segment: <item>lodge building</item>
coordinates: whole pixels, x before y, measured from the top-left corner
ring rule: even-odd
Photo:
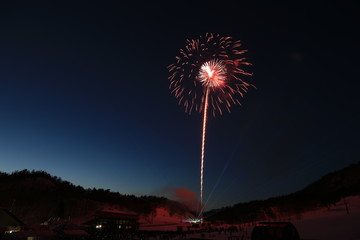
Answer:
[[[139,217],[138,214],[132,212],[128,212],[113,210],[105,210],[101,211],[97,211],[94,215],[94,218],[91,220],[85,223],[87,225],[94,230],[137,230],[139,226],[138,221]]]

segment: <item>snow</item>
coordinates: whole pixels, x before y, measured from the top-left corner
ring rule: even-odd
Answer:
[[[295,219],[291,221],[297,229],[300,235],[301,239],[333,240],[360,240],[360,196],[354,196],[343,199],[329,209],[325,208],[314,211],[304,213],[301,215],[301,219]],[[345,209],[347,204],[349,212]]]
[[[143,215],[140,219],[140,223],[139,230],[152,231],[176,231],[179,225],[180,226],[184,227],[191,226],[189,225],[191,224],[183,222],[185,221],[186,217],[175,213],[176,214],[170,214],[168,210],[164,208],[157,208],[155,213],[153,215],[145,217]]]
[[[302,240],[360,240],[360,196],[351,196],[343,199],[334,205],[327,208],[323,208],[293,216],[288,216],[280,221],[290,221],[297,229]],[[188,223],[184,223],[185,218],[178,215],[170,215],[166,209],[159,208],[151,219],[141,219],[140,224],[140,230],[171,231],[176,231],[178,226],[183,226],[183,230],[187,230]],[[225,240],[234,239],[232,240],[242,239],[243,235],[245,240],[250,239],[252,229],[255,225],[245,224],[243,225],[236,225],[238,228],[241,227],[242,231],[232,233],[228,232],[197,233],[187,234],[186,239],[195,238]],[[179,236],[174,239],[185,239]]]

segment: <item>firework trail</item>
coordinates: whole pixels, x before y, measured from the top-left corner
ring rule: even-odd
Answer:
[[[201,164],[200,183],[200,206],[202,210],[203,194],[203,177],[204,167],[205,149],[206,130],[207,116],[208,102],[209,88],[206,88],[205,101],[203,117],[202,139],[201,158]]]
[[[241,45],[240,41],[233,41],[231,37],[223,37],[208,33],[198,39],[188,40],[185,48],[180,50],[180,54],[176,58],[176,63],[169,65],[168,67],[170,74],[169,78],[170,82],[169,88],[171,92],[179,101],[179,103],[185,107],[185,111],[190,114],[194,111],[203,112],[203,119],[201,157],[200,188],[200,202],[202,210],[204,163],[205,154],[206,126],[209,108],[211,108],[212,115],[221,114],[226,110],[229,112],[232,105],[241,104],[238,98],[242,98],[249,88],[254,86],[243,80],[242,77],[253,75],[242,68],[251,64],[242,55],[248,51],[240,49]]]

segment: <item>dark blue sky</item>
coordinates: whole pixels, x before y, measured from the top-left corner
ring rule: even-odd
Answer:
[[[205,163],[204,199],[209,198],[207,208],[226,206],[239,202],[272,197],[297,191],[329,172],[337,170],[359,161],[359,73],[358,7],[351,1],[327,2],[319,6],[304,3],[270,4],[251,3],[240,1],[223,1],[215,3],[184,1],[163,3],[157,2],[152,3],[113,1],[9,1],[0,2],[0,170],[7,172],[25,169],[44,170],[80,186],[108,189],[126,194],[146,195],[151,194],[162,195],[170,189],[185,188],[199,194],[201,114],[187,115],[168,90],[169,84],[167,66],[175,61],[175,57],[186,44],[186,40],[211,32],[242,40],[244,48],[249,50],[246,58],[255,65],[251,68],[254,74],[250,80],[258,89],[251,89],[242,101],[243,106],[234,106],[231,113],[209,119]]]

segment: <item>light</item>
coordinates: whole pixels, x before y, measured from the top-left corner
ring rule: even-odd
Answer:
[[[213,59],[202,64],[200,68],[198,76],[198,80],[206,87],[217,87],[221,86],[225,84],[226,78],[227,73],[225,64],[221,60]]]
[[[96,225],[96,229],[101,229],[102,227],[101,223],[100,225]]]
[[[202,223],[203,219],[201,218],[189,218],[185,220],[183,221],[185,222],[192,223],[196,223],[194,224],[198,223]]]
[[[215,70],[213,70],[208,66],[206,66],[205,69],[208,76],[208,78],[212,78],[213,74]]]

